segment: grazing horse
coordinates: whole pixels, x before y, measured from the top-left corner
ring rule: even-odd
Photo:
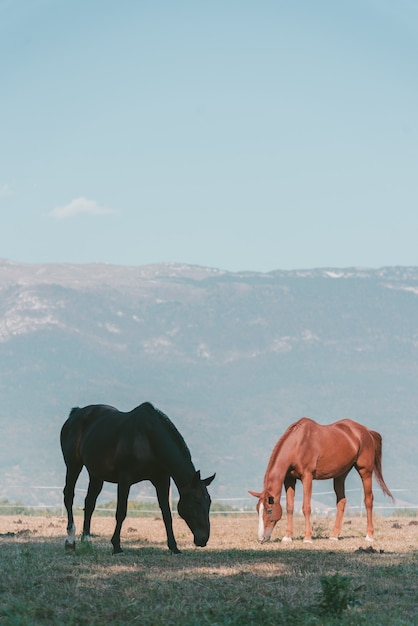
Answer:
[[[381,435],[352,420],[347,419],[328,425],[321,425],[305,417],[290,425],[274,447],[265,474],[263,491],[259,493],[252,491],[248,492],[258,498],[257,510],[259,515],[258,537],[261,542],[269,541],[275,524],[282,518],[282,509],[280,501],[283,484],[286,492],[287,527],[283,541],[291,541],[293,532],[293,516],[296,479],[302,480],[303,488],[303,511],[305,519],[305,529],[304,542],[311,543],[312,535],[310,519],[311,510],[312,480],[334,479],[334,490],[336,495],[337,511],[335,525],[330,539],[337,540],[340,534],[346,502],[345,489],[345,479],[354,466],[361,478],[363,484],[365,505],[367,513],[367,541],[373,541],[374,529],[372,515],[373,496],[372,489],[372,478],[373,472],[383,492],[394,500],[383,479],[381,463],[382,455],[382,440]]]
[[[172,526],[172,517],[169,504],[169,494],[170,476],[174,480],[179,492],[178,513],[185,521],[193,534],[195,546],[206,547],[210,533],[209,512],[211,501],[207,488],[216,475],[203,479],[193,465],[190,452],[182,436],[166,415],[147,402],[128,412],[121,412],[113,407],[102,405],[92,405],[81,408],[73,408],[61,431],[61,446],[67,470],[64,491],[64,502],[68,517],[66,549],[75,549],[75,526],[72,512],[75,484],[84,465],[87,469],[90,480],[85,500],[84,519],[82,538],[90,539],[90,525],[97,498],[102,489],[104,481],[117,484],[116,526],[111,540],[114,554],[123,553],[120,544],[121,525],[126,517],[129,491],[132,485],[147,479],[154,485],[166,530],[168,548],[174,553],[179,553]]]

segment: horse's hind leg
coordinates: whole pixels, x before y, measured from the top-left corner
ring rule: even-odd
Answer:
[[[364,495],[364,502],[366,510],[367,518],[367,533],[365,537],[366,541],[373,542],[374,538],[373,511],[372,513],[373,505],[372,478],[372,472],[362,469],[358,471],[361,477],[363,483]]]
[[[334,478],[334,489],[336,496],[336,503],[337,511],[335,523],[334,527],[330,540],[338,540],[341,531],[343,518],[345,510],[346,502],[345,489],[345,485],[346,473],[344,475]]]
[[[126,517],[127,511],[127,507],[130,485],[123,482],[118,482],[117,498],[116,521],[115,530],[111,539],[111,542],[113,546],[113,555],[123,554],[120,543],[120,536],[122,524]]]
[[[67,517],[68,521],[67,526],[67,538],[65,542],[65,546],[66,550],[75,550],[75,545],[76,529],[73,516],[73,506],[75,487],[78,478],[82,468],[82,464],[78,464],[73,467],[67,465],[66,480],[65,486],[63,491],[64,497],[64,503],[67,513]]]
[[[83,531],[82,535],[82,539],[90,540],[90,530],[91,518],[95,508],[97,498],[101,491],[103,486],[103,480],[98,479],[90,476],[90,480],[87,493],[85,500],[84,517]]]

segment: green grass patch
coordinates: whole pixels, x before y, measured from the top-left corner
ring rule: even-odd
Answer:
[[[206,549],[193,549],[188,530],[182,522],[176,521],[176,534],[181,543],[182,555],[171,555],[162,541],[161,522],[145,518],[134,523],[135,529],[129,529],[129,522],[123,537],[124,556],[113,557],[109,540],[114,521],[98,520],[92,543],[78,541],[75,552],[65,552],[63,544],[65,537],[65,519],[59,518],[52,525],[49,519],[26,528],[25,520],[15,519],[9,528],[21,529],[13,534],[2,533],[0,537],[0,625],[7,626],[65,625],[69,626],[110,624],[120,626],[128,624],[146,626],[173,625],[198,626],[202,625],[329,626],[408,626],[418,623],[416,592],[418,585],[418,557],[416,527],[407,525],[400,529],[392,529],[392,522],[378,524],[381,537],[389,542],[398,541],[393,550],[365,549],[349,524],[345,536],[337,545],[322,538],[328,532],[324,524],[319,529],[321,537],[307,547],[299,539],[287,546],[276,541],[261,546],[256,542],[257,519],[230,517],[214,521],[213,535]],[[407,544],[400,543],[408,531]],[[364,520],[359,520],[359,528],[364,527]]]

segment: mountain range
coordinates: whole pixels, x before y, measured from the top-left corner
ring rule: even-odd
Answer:
[[[168,415],[186,439],[196,466],[204,476],[217,472],[211,491],[214,499],[252,504],[246,490],[260,490],[272,447],[288,425],[305,415],[326,424],[348,416],[382,433],[384,478],[401,505],[417,504],[418,437],[418,267],[353,268],[323,268],[303,271],[231,272],[197,266],[170,264],[128,267],[99,264],[25,264],[0,259],[0,498],[36,505],[60,502],[65,473],[59,445],[59,430],[72,407],[98,403],[110,404],[126,411],[148,400]],[[332,483],[318,484],[315,490],[327,493],[321,500],[333,504]],[[145,484],[132,491],[132,498],[151,493]],[[348,484],[354,491],[360,488],[360,479],[355,475]],[[389,504],[375,487],[376,501]],[[354,496],[356,505],[361,499],[360,492]]]

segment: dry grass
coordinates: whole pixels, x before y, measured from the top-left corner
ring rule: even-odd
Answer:
[[[284,528],[280,524],[269,544],[260,545],[256,540],[257,520],[255,515],[211,516],[212,530],[209,545],[204,549],[194,549],[190,532],[182,520],[175,517],[174,530],[182,555],[174,556],[169,553],[162,521],[158,518],[129,517],[125,522],[122,534],[123,557],[112,557],[110,539],[114,525],[113,517],[93,517],[92,531],[95,535],[91,545],[79,542],[75,553],[64,553],[66,519],[57,517],[0,516],[0,623],[7,625],[40,624],[259,624],[365,624],[398,626],[418,624],[417,592],[418,586],[418,525],[414,518],[377,518],[372,552],[364,540],[365,519],[353,518],[346,521],[340,541],[331,543],[328,538],[333,520],[318,517],[314,523],[315,541],[309,545],[302,543],[303,518],[296,518],[296,538],[292,544],[282,544],[277,540]],[[320,577],[337,574],[350,577],[358,604],[338,618],[318,615],[317,608],[321,588]],[[81,530],[82,518],[76,518],[77,529]]]

